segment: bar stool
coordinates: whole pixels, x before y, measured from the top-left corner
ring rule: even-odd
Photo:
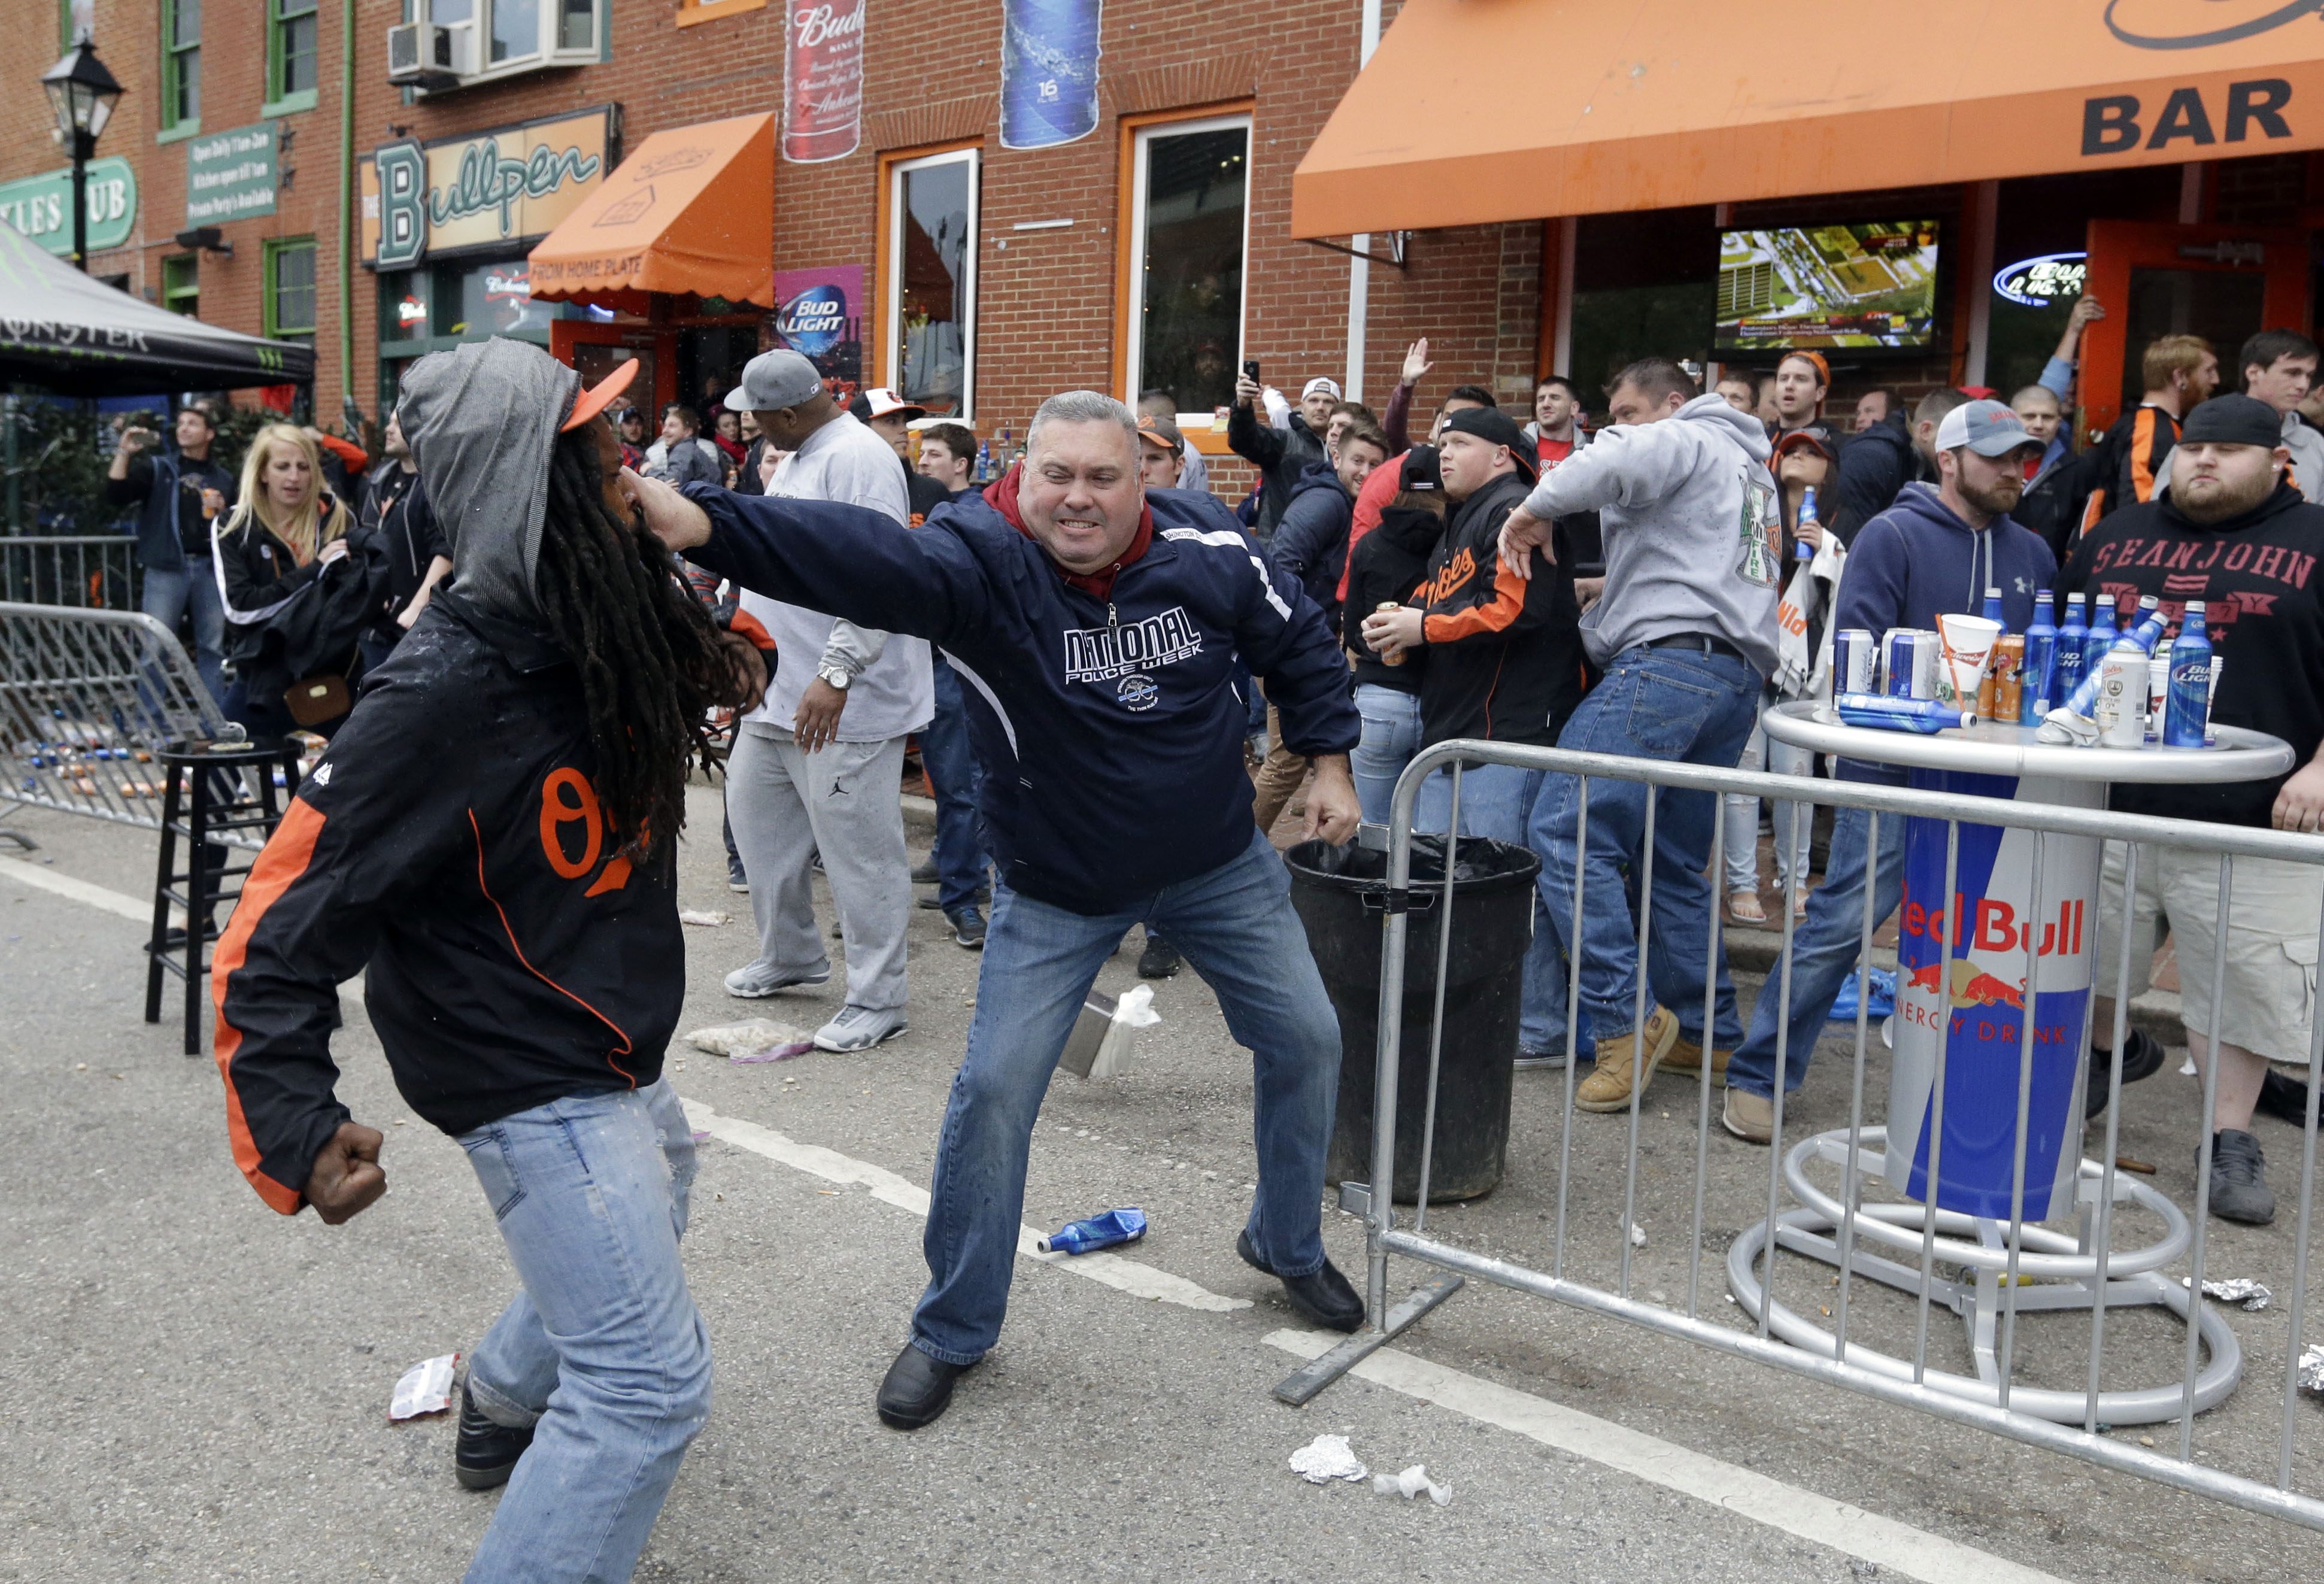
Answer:
[[[246,741],[217,742],[192,740],[171,741],[155,755],[167,770],[149,957],[145,1022],[160,1022],[163,971],[178,975],[185,982],[184,1052],[189,1057],[201,1054],[202,982],[209,970],[208,944],[217,933],[211,918],[217,906],[237,901],[255,858],[231,866],[221,837],[235,831],[255,830],[270,837],[298,783],[298,751],[288,739],[272,747]],[[254,770],[259,797],[254,805],[235,797],[244,770]],[[184,910],[186,928],[172,932],[168,922],[172,904]],[[279,765],[285,773],[285,787],[279,798],[272,772]],[[186,870],[177,870],[178,842],[187,843]]]

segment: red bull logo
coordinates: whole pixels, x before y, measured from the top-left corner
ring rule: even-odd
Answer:
[[[1971,898],[1958,891],[1950,916],[1960,922],[1952,934],[1955,953],[2024,953],[2036,926],[2032,921],[2020,925],[2016,910],[2008,900],[1992,898]],[[2041,922],[2036,956],[2079,956],[2083,949],[2087,901],[2078,898],[2059,904],[2053,915]],[[1929,907],[1908,898],[1902,912],[1900,928],[1904,937],[1942,944],[1949,915],[1945,909]],[[1915,970],[1912,982],[1921,983],[1920,971]],[[1934,990],[1937,982],[1932,978],[1926,987]]]
[[[1951,964],[1951,986],[1949,999],[1955,1008],[2005,1006],[2023,1011],[2024,1006],[2024,980],[2006,981],[1982,970],[1975,962],[1957,959]],[[1908,971],[1907,986],[1936,996],[1942,986],[1942,964],[1933,962]]]

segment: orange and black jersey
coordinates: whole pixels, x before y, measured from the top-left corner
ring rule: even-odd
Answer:
[[[337,1071],[327,1050],[340,982],[366,969],[365,1003],[401,1096],[424,1119],[453,1136],[561,1097],[641,1087],[656,1082],[682,999],[684,962],[671,842],[641,864],[615,852],[590,774],[594,764],[576,668],[547,638],[479,612],[451,590],[440,590],[388,662],[367,677],[360,700],[258,861],[214,956],[217,1044],[235,1161],[270,1206],[294,1214],[315,1156],[349,1114],[333,1094]]]
[[[2096,478],[2080,523],[2084,535],[2115,511],[2152,501],[2167,457],[2177,444],[2181,428],[2180,419],[2164,408],[2143,402],[2117,420],[2100,442],[2097,456]]]
[[[1563,525],[1552,526],[1554,561],[1534,551],[1531,578],[1517,578],[1498,561],[1499,527],[1531,490],[1525,477],[1512,473],[1496,480],[1456,507],[1428,564],[1427,576],[1406,603],[1423,609],[1427,657],[1421,681],[1422,727],[1425,744],[1460,737],[1552,745],[1582,693],[1582,657],[1570,548]]]

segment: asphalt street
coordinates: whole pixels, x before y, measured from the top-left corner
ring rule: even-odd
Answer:
[[[1272,1400],[1269,1386],[1322,1344],[1232,1250],[1252,1183],[1249,1064],[1191,972],[1158,988],[1162,1022],[1121,1078],[1055,1082],[1036,1138],[1025,1220],[1041,1229],[1121,1204],[1146,1210],[1152,1234],[1102,1265],[1021,1258],[1006,1332],[938,1425],[909,1436],[880,1426],[871,1399],[924,1279],[917,1209],[976,991],[977,958],[915,913],[910,1034],[872,1053],[747,1066],[686,1052],[669,1073],[705,1136],[687,1268],[715,1350],[715,1404],[644,1555],[641,1579],[687,1581],[893,1578],[1332,1579],[2254,1579],[2324,1576],[2324,1535],[1473,1282],[1366,1370],[1298,1411]],[[456,1579],[497,1499],[454,1485],[448,1418],[389,1423],[390,1391],[410,1363],[472,1347],[512,1288],[493,1220],[459,1150],[401,1104],[350,986],[341,1095],[387,1138],[388,1197],[346,1228],[268,1211],[230,1162],[215,1066],[180,1054],[178,1025],[143,1023],[141,906],[152,888],[152,833],[50,813],[8,813],[41,850],[0,861],[0,1578],[18,1580]],[[1690,1265],[1697,1088],[1665,1074],[1643,1113],[1631,1291],[1683,1309],[1692,1278],[1706,1314],[1743,1324],[1725,1294],[1725,1248],[1766,1211],[1768,1156],[1712,1131],[1700,1265]],[[2290,1215],[2271,1229],[2218,1229],[2210,1274],[2267,1280],[2277,1303],[2230,1318],[2246,1352],[2244,1387],[2195,1426],[2198,1457],[2241,1471],[2273,1472],[2292,1277]],[[1563,1073],[1520,1074],[1508,1178],[1489,1199],[1431,1212],[1433,1233],[1530,1265],[1552,1256]],[[752,955],[746,900],[725,889],[715,794],[696,791],[681,904],[734,916],[690,930],[686,1030],[761,1015],[812,1027],[838,1005],[838,985],[761,1003],[731,1001],[720,976]],[[1567,1272],[1613,1284],[1621,1248],[1623,1119],[1580,1119],[1568,1193]],[[2168,1072],[2127,1097],[2124,1152],[2156,1163],[2161,1191],[2191,1203],[2191,1081]],[[1320,1432],[1342,1434],[1375,1471],[1425,1464],[1451,1505],[1301,1482],[1286,1460]],[[2182,1331],[2151,1311],[2109,1323],[2108,1382],[2176,1380]],[[2025,1377],[2078,1386],[2087,1322],[2032,1316],[2018,1334]],[[1833,1041],[1786,1127],[1843,1125],[1849,1067]],[[2324,1400],[2299,1404],[2295,1486],[2324,1494]],[[1876,1347],[1910,1337],[1912,1306],[1857,1289],[1858,1322]],[[1794,1306],[1829,1304],[1829,1273],[1786,1257],[1775,1279]],[[2291,1130],[2260,1123],[2287,1208],[2299,1158]],[[1342,1269],[1361,1270],[1360,1224],[1333,1211],[1325,1238]],[[1932,1364],[1967,1368],[1960,1324],[1938,1311]],[[1115,992],[1134,982],[1135,937],[1100,980]],[[2176,1449],[2172,1426],[2112,1433]],[[1886,1064],[1875,1054],[1866,1093],[1885,1095]],[[1397,1291],[1426,1273],[1396,1265]]]

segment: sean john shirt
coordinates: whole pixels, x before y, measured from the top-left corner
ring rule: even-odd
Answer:
[[[2324,740],[2324,582],[2317,575],[2324,549],[2324,507],[2305,502],[2298,488],[2284,483],[2252,511],[2207,527],[2181,516],[2168,497],[2117,510],[2089,532],[2058,579],[2060,597],[2078,591],[2116,601],[2118,619],[2147,594],[2155,594],[2172,637],[2188,602],[2203,602],[2208,636],[2222,668],[2214,701],[2213,722],[2264,732],[2291,744],[2297,767],[2309,761]],[[2260,781],[2185,787],[2115,786],[2109,806],[2128,812],[2265,827],[2284,776]]]

